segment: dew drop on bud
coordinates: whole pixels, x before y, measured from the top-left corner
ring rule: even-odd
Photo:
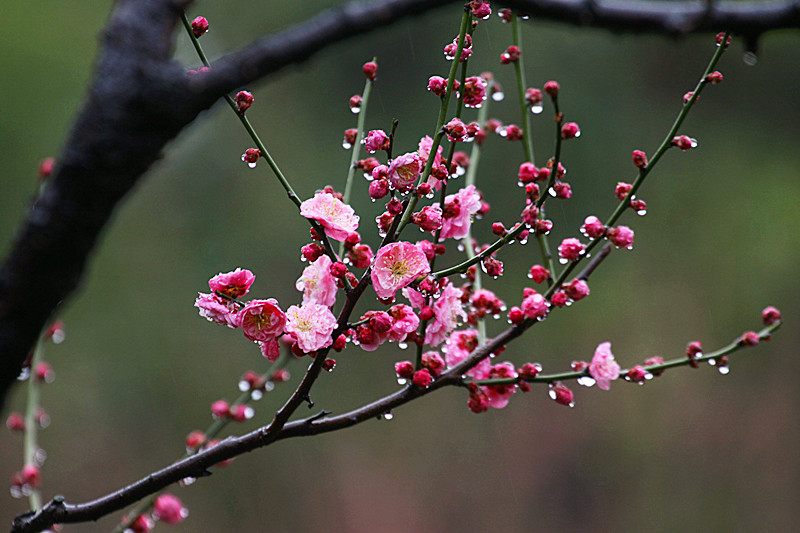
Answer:
[[[748,66],[755,66],[758,61],[758,57],[754,52],[750,51],[744,51],[742,58],[744,63]]]
[[[256,167],[257,165],[257,163],[255,162],[250,162],[249,164],[248,162],[248,167],[251,168],[251,169]]]
[[[188,477],[184,478],[179,481],[179,485],[184,487],[188,486],[192,484],[196,481],[196,478],[192,477]]]
[[[569,261],[565,258],[560,258],[559,261],[560,264],[564,265],[568,263]]]
[[[691,148],[696,148],[698,145],[698,143],[696,139],[692,138],[690,144]]]
[[[557,194],[554,188],[552,187],[548,189],[548,193],[551,197],[555,198],[557,195]]]
[[[359,114],[361,109],[360,106],[351,106],[350,109],[353,114]]]
[[[391,412],[392,411],[387,411],[387,412],[383,414],[383,418],[387,420],[392,420],[394,416]]]
[[[257,401],[263,398],[263,392],[257,389],[252,391],[251,392],[250,396],[252,400]]]
[[[531,113],[535,114],[539,114],[543,112],[543,105],[539,104],[538,104],[531,106],[530,111],[531,109]]]
[[[271,392],[275,387],[274,382],[270,381],[269,381],[265,383],[265,387],[264,387],[266,392]]]
[[[639,216],[645,216],[647,212],[647,210],[645,209],[640,209],[642,210],[639,210],[635,213]]]
[[[588,376],[583,376],[577,379],[577,383],[583,386],[588,387],[592,387],[596,382],[594,379]]]
[[[727,366],[719,366],[718,369],[719,373],[723,375],[727,375],[730,371],[730,368]]]
[[[345,140],[342,144],[342,147],[346,150],[348,150],[352,148],[353,144],[346,141]]]
[[[240,380],[238,384],[238,386],[239,390],[243,392],[249,390],[250,387],[249,383],[245,380]]]
[[[501,102],[504,98],[504,93],[501,91],[497,91],[492,94],[492,100],[496,102]]]
[[[407,380],[403,378],[397,378],[397,383],[402,386],[406,384],[407,382]]]

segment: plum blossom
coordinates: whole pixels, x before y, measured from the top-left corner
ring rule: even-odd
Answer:
[[[611,350],[611,342],[605,342],[598,345],[591,362],[589,365],[589,374],[596,380],[598,387],[604,390],[609,390],[611,381],[617,379],[620,374],[620,366],[615,360]]]
[[[430,271],[430,265],[423,251],[415,245],[408,242],[395,242],[380,248],[376,256],[371,274],[372,283],[378,297],[384,299],[394,297],[396,291],[408,285],[419,277],[427,275]]]
[[[393,159],[389,165],[387,178],[392,186],[400,192],[406,192],[412,189],[416,180],[423,168],[423,163],[419,154],[415,152],[411,152],[399,156]]]
[[[248,339],[259,342],[265,342],[274,340],[283,333],[286,322],[286,316],[283,311],[279,308],[277,300],[273,299],[266,300],[251,300],[239,313],[240,317],[240,323],[244,334]]]
[[[199,293],[194,305],[199,309],[200,316],[205,318],[210,321],[233,328],[240,327],[240,317],[237,306],[234,302],[221,298],[215,294]]]
[[[474,329],[452,331],[446,341],[444,350],[446,354],[446,361],[449,369],[466,359],[478,346],[478,332]],[[491,369],[491,362],[488,357],[466,372],[467,375],[475,379],[483,379],[488,376]]]
[[[354,232],[358,227],[359,218],[351,207],[329,193],[319,191],[313,198],[303,201],[300,207],[300,214],[304,217],[318,221],[325,229],[328,236],[334,240],[343,241],[349,234]]]
[[[169,524],[176,524],[184,520],[189,514],[187,510],[179,499],[173,495],[166,493],[158,496],[153,505],[153,516],[160,521]]]
[[[368,153],[374,153],[379,150],[387,149],[389,145],[389,138],[383,130],[373,130],[368,133],[365,142],[365,148]]]
[[[453,286],[452,283],[448,283],[442,290],[432,307],[434,314],[433,321],[426,327],[425,343],[431,346],[435,346],[441,344],[446,338],[449,333],[457,327],[459,320],[464,321],[468,317],[461,302],[462,290]]]
[[[511,396],[516,392],[518,388],[516,384],[508,384],[504,385],[491,385],[484,387],[489,400],[489,405],[494,408],[499,409],[504,408],[508,403]],[[512,363],[508,362],[504,362],[492,366],[487,378],[517,378],[518,375]]]
[[[480,196],[474,185],[470,185],[454,194],[445,197],[444,217],[442,228],[440,234],[441,239],[451,238],[460,239],[464,237],[468,234],[472,218],[481,208],[481,201]]]
[[[219,292],[229,297],[234,298],[247,294],[255,279],[255,277],[252,272],[246,269],[237,268],[236,270],[226,273],[221,273],[213,277],[209,281],[209,286],[213,294]]]
[[[389,332],[389,338],[394,341],[403,342],[409,334],[415,333],[419,325],[419,318],[410,306],[403,304],[398,304],[393,306],[388,310],[394,321]]]
[[[305,353],[310,353],[333,344],[332,334],[337,324],[336,318],[328,307],[320,304],[310,303],[300,307],[293,305],[287,310],[285,331],[295,337],[299,348]]]
[[[297,289],[304,292],[302,305],[309,303],[315,303],[327,306],[331,306],[335,303],[337,287],[335,279],[331,273],[332,260],[326,255],[322,255],[304,269],[302,276],[297,280],[296,285]]]

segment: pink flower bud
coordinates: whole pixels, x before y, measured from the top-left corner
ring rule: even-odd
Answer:
[[[347,149],[351,148],[355,142],[358,132],[357,128],[351,128],[346,130],[345,131],[343,141],[343,148]]]
[[[491,11],[490,2],[486,1],[477,0],[473,0],[468,3],[473,16],[480,19],[486,19],[491,15]]]
[[[411,379],[414,375],[414,365],[409,361],[403,361],[395,363],[395,371],[398,377],[406,380]]]
[[[534,233],[538,235],[544,235],[549,234],[553,227],[552,221],[545,219],[540,219],[535,222],[534,228]]]
[[[632,382],[641,384],[645,382],[649,374],[641,365],[637,365],[630,369],[629,369],[624,378]]]
[[[552,80],[545,83],[543,87],[544,92],[550,96],[554,98],[558,95],[560,88],[559,84],[555,81]]]
[[[508,321],[513,324],[519,324],[524,321],[525,317],[525,313],[517,306],[513,306],[508,313]]]
[[[477,414],[478,413],[486,412],[489,408],[490,404],[489,398],[484,389],[475,383],[468,384],[469,395],[468,406],[471,411]]]
[[[562,139],[567,140],[574,138],[580,137],[580,129],[577,123],[573,122],[568,122],[563,125],[561,129],[561,135]]]
[[[556,197],[560,199],[567,199],[571,198],[572,194],[571,186],[566,182],[558,182],[553,185],[553,189],[556,193]]]
[[[443,128],[447,135],[448,139],[452,142],[456,142],[463,141],[466,136],[466,126],[459,118],[454,118],[446,124]]]
[[[632,246],[634,238],[634,232],[627,226],[619,226],[615,228],[609,228],[606,233],[607,239],[618,248],[625,248],[630,249]]]
[[[698,341],[693,341],[687,344],[686,353],[690,361],[690,365],[694,368],[698,368],[698,364],[695,360],[698,356],[702,356],[702,344]]]
[[[645,367],[649,367],[651,366],[663,364],[664,362],[663,358],[657,356],[653,356],[646,359],[645,362]],[[655,377],[660,376],[663,372],[663,368],[662,370],[652,371],[648,371]]]
[[[581,228],[581,233],[591,239],[596,239],[602,237],[605,233],[606,229],[603,223],[595,216],[588,216],[585,220]]]
[[[534,378],[541,372],[542,368],[540,364],[536,363],[529,363],[524,364],[518,371],[519,376],[524,380],[528,380]]]
[[[677,136],[672,139],[671,144],[679,148],[683,151],[688,150],[697,146],[697,142],[695,139],[685,135],[680,135],[682,136]]]
[[[349,102],[349,106],[351,111],[355,113],[359,112],[363,101],[362,96],[357,94],[350,97]]]
[[[244,113],[244,112],[251,107],[254,101],[254,96],[250,92],[246,91],[240,91],[235,95],[234,100],[240,113]]]
[[[518,61],[520,57],[520,48],[514,45],[511,45],[501,54],[500,59],[501,64],[507,64]]]
[[[301,249],[301,254],[307,261],[312,262],[316,261],[320,256],[324,254],[324,248],[320,245],[316,243],[309,243],[311,244],[304,245]]]
[[[525,187],[526,194],[526,198],[532,202],[536,202],[539,198],[540,192],[539,186],[535,183],[528,183]]]
[[[243,161],[251,165],[255,164],[261,156],[260,150],[256,148],[248,148],[242,156],[242,161]]]
[[[542,265],[536,264],[530,268],[528,277],[532,279],[535,283],[540,284],[546,280],[550,277],[550,271]]]
[[[199,38],[206,33],[209,29],[209,24],[208,20],[204,17],[198,15],[191,23],[191,27],[193,35],[197,38]]]
[[[528,88],[525,93],[525,99],[527,104],[532,107],[541,105],[543,97],[542,91],[537,88]]]
[[[746,346],[755,346],[760,343],[760,338],[758,334],[752,331],[749,331],[744,333],[740,339],[739,344]]]
[[[446,91],[447,79],[443,78],[439,76],[433,76],[429,78],[428,83],[427,90],[437,95],[438,96],[443,97]]]
[[[570,407],[574,407],[574,395],[571,390],[559,382],[555,382],[550,384],[549,396],[558,403]]]
[[[522,129],[518,125],[511,124],[502,129],[500,134],[508,140],[511,141],[516,141],[522,139],[523,133]]]
[[[717,34],[716,33],[715,39],[717,46],[723,45],[722,44],[722,42],[725,36],[725,32],[721,32]],[[730,45],[732,38],[730,35],[727,40],[724,44],[725,49],[726,48]]]
[[[434,378],[438,377],[446,368],[446,363],[439,353],[435,351],[430,351],[422,354],[421,361],[422,366],[429,371]]]
[[[8,417],[6,423],[7,428],[13,431],[19,431],[21,432],[25,430],[25,423],[24,418],[21,414],[16,412],[12,412]]]
[[[562,290],[557,290],[551,297],[551,305],[561,308],[569,301],[569,297],[567,296],[566,292]]]
[[[585,247],[577,238],[565,238],[558,248],[559,256],[567,261],[576,261],[584,254]]]
[[[40,361],[36,366],[34,370],[34,375],[37,381],[45,383],[52,383],[55,378],[55,373],[50,364],[44,361]]]
[[[272,381],[276,383],[287,382],[290,378],[290,374],[288,370],[284,369],[279,369],[274,372],[272,377]]]
[[[252,407],[242,404],[237,404],[239,405],[232,406],[230,410],[230,418],[235,421],[242,422],[249,419],[253,417],[254,411]]]
[[[645,152],[638,150],[634,150],[632,153],[632,157],[634,165],[638,168],[642,169],[646,167],[648,162]]]
[[[541,294],[535,293],[524,298],[521,305],[521,308],[526,318],[533,319],[540,319],[545,317],[549,311],[549,303]]]
[[[368,153],[374,153],[379,150],[387,150],[389,147],[389,138],[383,130],[371,130],[367,135],[365,142],[365,148]]]
[[[629,207],[635,211],[640,215],[646,213],[647,205],[645,201],[640,199],[635,199],[630,201]]]
[[[519,182],[525,184],[535,181],[537,177],[537,170],[534,164],[530,162],[524,162],[519,166],[518,174]]]
[[[562,289],[571,300],[578,301],[586,297],[590,294],[590,290],[586,281],[581,279],[573,279],[570,283],[562,285]]]
[[[41,478],[41,473],[39,468],[37,465],[30,463],[24,465],[21,471],[22,479],[24,480],[24,484],[29,486],[32,488],[36,488],[39,486]]]
[[[388,180],[383,179],[372,181],[369,186],[369,195],[372,199],[376,200],[384,198],[389,192],[389,185]]]
[[[623,182],[618,182],[615,188],[615,196],[620,200],[624,200],[632,189],[632,184],[627,183]]]
[[[392,198],[386,205],[387,212],[393,215],[397,215],[402,213],[403,209],[402,202],[396,198]]]
[[[419,370],[414,373],[412,378],[412,382],[416,387],[421,388],[427,388],[431,384],[432,380],[431,375],[428,370],[423,368]]]
[[[344,277],[347,272],[347,266],[342,262],[338,261],[331,264],[330,269],[329,269],[332,276],[336,278],[340,278]]]
[[[776,308],[772,306],[767,306],[762,312],[762,319],[765,325],[769,326],[781,321],[782,319],[781,312]]]
[[[498,15],[501,19],[503,23],[510,23],[512,19],[513,15],[511,9],[505,8],[498,10]]]
[[[488,276],[495,278],[501,276],[503,273],[503,263],[491,256],[483,258],[481,265],[483,269]]]
[[[686,104],[694,97],[694,91],[689,91],[683,95],[683,103]]]
[[[38,178],[40,182],[45,180],[51,175],[55,165],[55,159],[52,157],[47,157],[40,162],[38,168]]]
[[[176,524],[184,520],[189,515],[188,511],[177,497],[166,493],[158,496],[153,505],[153,517],[168,524]]]
[[[718,84],[723,81],[723,74],[718,71],[714,71],[706,76],[705,80],[709,83],[714,84]]]
[[[147,533],[154,529],[155,525],[155,522],[152,517],[147,514],[140,514],[130,523],[129,528],[133,533]]]
[[[230,406],[228,402],[224,400],[218,400],[213,402],[211,406],[211,412],[214,417],[219,419],[223,418],[227,418],[230,414]]]
[[[206,441],[206,436],[204,432],[196,430],[188,434],[185,440],[185,442],[187,449],[192,450],[196,449],[203,445]]]
[[[363,73],[370,81],[374,81],[376,78],[376,74],[378,66],[377,63],[371,61],[364,64],[362,68]]]

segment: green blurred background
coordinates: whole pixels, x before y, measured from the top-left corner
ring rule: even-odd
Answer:
[[[706,90],[681,132],[699,139],[698,150],[669,153],[640,193],[650,210],[643,219],[628,213],[622,221],[636,229],[636,250],[615,252],[591,279],[592,296],[513,343],[503,356],[519,364],[534,359],[552,371],[564,370],[572,359],[589,359],[597,343],[608,340],[622,365],[633,365],[651,355],[680,357],[688,341],[698,339],[709,349],[722,346],[746,329],[759,329],[761,308],[779,306],[787,323],[769,344],[734,355],[728,377],[708,367],[675,370],[641,388],[618,381],[609,392],[575,386],[577,406],[569,410],[550,401],[543,386],[513,398],[508,408],[476,416],[467,410],[464,391],[445,390],[397,410],[392,421],[376,421],[324,436],[286,441],[244,457],[189,488],[173,488],[192,513],[175,531],[363,532],[433,531],[791,531],[800,523],[800,395],[798,385],[798,244],[800,34],[784,30],[764,37],[755,68],[743,64],[741,42],[735,42],[719,64],[726,81]],[[309,231],[263,163],[251,171],[238,157],[251,144],[230,110],[219,104],[184,132],[117,213],[93,259],[83,286],[62,309],[68,340],[45,353],[59,376],[42,394],[54,422],[40,437],[49,457],[43,471],[43,495],[64,494],[71,503],[93,499],[164,466],[183,452],[183,436],[210,423],[209,404],[218,398],[234,399],[238,377],[247,369],[266,370],[266,362],[240,334],[201,320],[191,304],[210,276],[242,265],[256,272],[255,297],[276,297],[285,308],[300,298],[293,286],[303,267],[298,258]],[[567,119],[579,121],[583,135],[563,149],[574,199],[551,204],[555,243],[576,231],[588,213],[605,218],[615,204],[613,185],[634,178],[631,149],[655,150],[714,49],[712,35],[679,39],[626,35],[532,20],[524,26],[527,78],[532,87],[556,78]],[[341,149],[342,130],[356,125],[346,100],[364,86],[360,65],[376,54],[380,67],[366,128],[386,128],[398,117],[398,152],[410,151],[435,125],[438,100],[424,90],[429,76],[448,72],[440,50],[457,33],[460,10],[456,5],[326,49],[311,60],[253,88],[257,104],[247,113],[303,199],[325,184],[342,187],[350,154]],[[4,3],[0,10],[0,161],[0,241],[4,252],[36,187],[36,166],[43,157],[58,154],[90,78],[98,37],[112,2]],[[202,41],[211,58],[302,19],[335,2],[248,2],[198,3],[189,15],[207,15],[213,29]],[[343,412],[396,389],[392,363],[408,356],[392,345],[372,354],[352,348],[338,356],[337,371],[322,376],[314,397],[318,407]],[[491,221],[513,222],[521,199],[515,182],[521,147],[495,137],[486,142],[479,183],[493,209],[476,233],[485,240]],[[510,28],[493,17],[475,31],[474,71],[492,69],[507,88],[513,87],[512,68],[499,66],[498,56],[510,42]],[[538,250],[531,245],[502,252],[507,274],[487,286],[512,305],[517,303]],[[7,432],[0,439],[0,480],[21,467],[22,438]],[[354,196],[366,242],[379,242],[371,223],[380,206],[367,200],[365,181],[358,181]],[[256,405],[256,419],[233,429],[239,434],[266,422],[291,388],[284,384]],[[533,119],[539,166],[552,152],[551,109]],[[27,509],[27,502],[6,496],[0,505],[0,524]],[[520,122],[515,102],[492,103],[491,114],[506,122]],[[109,531],[120,517],[116,514],[97,523],[66,527],[66,531]],[[187,66],[198,66],[183,34],[176,54]],[[24,398],[18,387],[7,407],[22,410]],[[295,384],[306,363],[291,366]],[[489,326],[495,334],[506,325],[502,320]]]

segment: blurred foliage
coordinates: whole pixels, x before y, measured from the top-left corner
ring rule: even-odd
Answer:
[[[534,359],[553,371],[565,369],[572,359],[589,359],[597,343],[610,339],[620,364],[632,365],[653,354],[677,358],[692,339],[711,349],[760,324],[759,311],[769,303],[781,308],[787,323],[769,344],[734,356],[726,378],[709,368],[675,370],[641,388],[617,382],[609,393],[576,387],[577,406],[572,411],[550,402],[543,387],[515,397],[506,409],[477,416],[467,411],[464,391],[442,391],[397,411],[395,418],[316,438],[287,441],[244,457],[188,489],[173,488],[193,513],[176,531],[464,531],[554,529],[562,531],[788,531],[800,521],[798,347],[798,210],[800,50],[797,32],[773,32],[762,40],[757,67],[745,66],[737,41],[719,64],[726,81],[705,91],[682,131],[699,139],[698,150],[669,153],[640,192],[650,208],[646,217],[624,216],[637,233],[635,251],[615,251],[591,279],[592,297],[531,330],[502,355],[518,364]],[[50,457],[43,470],[43,495],[64,494],[72,503],[94,498],[163,466],[182,453],[184,435],[209,423],[208,405],[217,398],[233,398],[243,370],[267,368],[256,349],[239,334],[200,319],[191,304],[210,276],[242,265],[256,272],[255,297],[275,297],[286,307],[299,299],[293,285],[304,266],[297,260],[309,230],[263,164],[251,171],[238,158],[250,143],[229,109],[219,104],[183,133],[116,215],[94,257],[82,288],[63,309],[68,341],[46,352],[59,377],[43,394],[54,423],[40,437]],[[563,157],[574,192],[572,201],[547,204],[556,228],[551,243],[574,234],[588,213],[604,218],[614,206],[613,185],[634,178],[631,149],[655,150],[713,51],[712,35],[671,40],[531,21],[523,26],[528,83],[536,87],[557,78],[566,117],[581,124],[582,137],[565,145]],[[377,55],[380,69],[367,121],[367,129],[386,128],[398,118],[397,153],[411,150],[434,127],[438,100],[424,90],[428,76],[447,74],[441,50],[458,30],[459,9],[453,6],[335,46],[251,89],[257,102],[248,114],[303,199],[326,184],[342,187],[350,154],[341,149],[342,131],[356,124],[346,99],[362,89],[361,63]],[[112,2],[3,4],[0,152],[6,178],[0,182],[0,235],[4,250],[36,189],[36,166],[43,157],[57,154],[86,90],[99,34]],[[202,42],[212,57],[303,19],[334,2],[199,3],[190,13],[207,15],[213,28]],[[318,407],[341,412],[396,389],[392,364],[407,355],[393,345],[372,354],[352,348],[338,356],[337,370],[323,376],[313,397]],[[490,221],[513,222],[523,201],[515,180],[521,147],[492,137],[486,144],[478,183],[493,208],[477,235],[488,239]],[[475,31],[474,71],[493,70],[510,92],[514,86],[512,68],[499,66],[498,56],[510,42],[510,30],[494,18]],[[506,276],[486,285],[512,305],[518,302],[539,249],[532,245],[502,251]],[[382,205],[369,202],[363,181],[353,195],[367,243],[379,242],[370,228]],[[21,439],[4,433],[0,450],[0,479],[8,479],[21,462]],[[533,119],[538,165],[552,150],[551,108]],[[241,433],[267,421],[290,387],[283,385],[256,405],[256,419],[234,430]],[[490,109],[503,122],[520,122],[516,104],[509,98]],[[189,68],[197,65],[185,36],[179,35],[175,54]],[[119,514],[66,531],[109,531]],[[0,521],[6,523],[27,504],[9,499],[0,508]],[[24,401],[19,387],[8,406],[18,410]],[[291,366],[295,383],[306,363]],[[495,334],[506,325],[502,319],[489,327]]]

